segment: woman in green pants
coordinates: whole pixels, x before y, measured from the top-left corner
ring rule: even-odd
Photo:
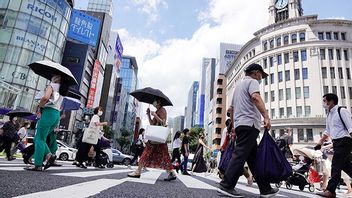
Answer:
[[[46,87],[44,95],[41,99],[38,106],[40,110],[38,113],[40,115],[34,140],[35,148],[34,156],[35,162],[34,167],[29,167],[25,168],[26,170],[39,171],[43,171],[43,162],[45,157],[46,161],[44,166],[44,170],[50,167],[54,162],[56,158],[56,154],[51,152],[46,142],[48,137],[52,140],[56,140],[55,133],[52,133],[59,123],[60,117],[60,109],[63,98],[62,96],[66,95],[68,90],[68,86],[64,84],[61,84],[61,75],[53,75],[50,84]],[[57,147],[57,145],[51,145],[52,148]],[[56,144],[56,141],[53,142]]]

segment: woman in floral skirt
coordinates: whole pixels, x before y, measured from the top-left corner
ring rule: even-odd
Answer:
[[[176,180],[176,178],[170,158],[168,151],[167,143],[152,143],[149,141],[146,146],[140,159],[139,164],[137,170],[127,175],[129,176],[127,177],[140,178],[141,174],[142,167],[159,168],[166,170],[169,176],[163,180],[168,181]],[[150,125],[164,126],[166,122],[167,116],[166,109],[162,106],[161,101],[156,99],[153,103],[153,106],[158,110],[155,112],[151,112],[149,108],[147,110],[147,115],[149,119]],[[152,118],[153,115],[153,120]]]

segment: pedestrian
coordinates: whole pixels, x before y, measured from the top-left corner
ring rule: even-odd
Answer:
[[[181,151],[183,158],[183,162],[181,164],[181,169],[183,170],[182,174],[185,175],[190,175],[187,170],[188,159],[190,154],[189,145],[189,129],[187,128],[182,131],[183,132],[183,136],[181,146]]]
[[[181,162],[181,157],[180,150],[182,143],[181,136],[181,132],[179,131],[177,131],[174,136],[172,146],[173,147],[172,158],[171,162],[174,164],[175,164],[176,171],[178,174],[179,170],[179,166],[176,166],[176,164]],[[181,172],[183,172],[182,166],[181,168]],[[175,161],[176,160],[178,161]]]
[[[199,135],[197,148],[196,150],[192,164],[192,172],[200,173],[205,172],[207,171],[207,167],[206,162],[204,159],[203,154],[204,156],[204,149],[207,149],[211,151],[211,148],[206,145],[205,142],[205,137],[203,133],[202,133]]]
[[[95,162],[96,167],[103,168],[100,163],[100,159],[99,158],[101,150],[98,143],[96,145],[88,144],[90,143],[81,142],[81,145],[80,145],[76,155],[77,167],[83,168],[86,169],[87,167],[86,163],[85,163],[88,159],[88,154],[94,146],[94,151],[96,152],[95,156],[96,156],[95,160],[96,164]],[[101,130],[102,125],[103,126],[107,126],[109,124],[106,122],[100,122],[100,118],[103,114],[103,108],[99,106],[99,107],[94,108],[94,114],[91,119],[89,124],[89,128],[91,129],[95,129],[98,134],[99,132],[100,138],[102,138],[103,134]]]
[[[243,168],[246,161],[253,174],[253,171],[255,167],[256,154],[258,145],[257,144],[257,138],[259,134],[261,126],[261,116],[264,116],[264,128],[269,129],[271,126],[269,117],[263,101],[260,94],[259,84],[262,79],[268,76],[263,70],[263,68],[258,64],[250,64],[245,71],[245,77],[237,85],[234,92],[232,102],[232,113],[236,135],[236,143],[233,155],[227,168],[224,177],[220,183],[218,191],[220,193],[232,197],[244,197],[234,189],[237,183],[239,178],[243,173]],[[261,197],[270,197],[275,195],[279,191],[277,188],[273,189],[270,185],[270,183],[265,181],[257,180],[257,182]]]
[[[352,163],[351,161],[352,157],[351,153],[352,149],[352,140],[351,136],[352,130],[352,126],[351,113],[347,109],[338,107],[338,96],[332,93],[328,93],[323,96],[323,106],[328,112],[326,120],[326,130],[323,134],[319,142],[315,147],[315,150],[320,150],[325,140],[331,137],[333,144],[334,154],[333,152],[331,171],[331,177],[328,183],[328,185],[325,191],[316,194],[323,197],[337,197],[335,192],[341,178],[341,171],[344,171],[347,175],[352,176]]]
[[[148,142],[144,150],[139,162],[137,170],[133,172],[128,174],[128,177],[140,178],[142,168],[145,167],[156,168],[160,168],[166,170],[169,176],[163,180],[167,181],[176,180],[176,176],[174,172],[170,157],[168,152],[168,148],[166,143],[156,143]],[[161,101],[159,99],[155,99],[152,105],[156,108],[156,112],[151,112],[149,108],[147,110],[147,114],[149,121],[150,125],[165,126],[167,118],[167,114],[166,110],[162,105]],[[153,116],[153,120],[152,117],[150,117]]]
[[[54,74],[52,77],[51,82],[46,88],[43,97],[40,99],[37,113],[40,118],[38,122],[37,127],[36,133],[34,139],[35,148],[34,155],[35,162],[33,167],[25,167],[26,170],[36,171],[40,171],[48,169],[55,161],[56,157],[55,153],[52,153],[47,143],[46,142],[49,135],[49,139],[56,138],[55,134],[52,133],[59,123],[60,119],[60,108],[63,100],[63,96],[67,95],[68,90],[69,86],[65,82],[61,75]],[[43,168],[43,161],[44,157],[47,160]],[[56,146],[57,146],[56,140],[55,142]]]
[[[134,164],[135,162],[138,158],[139,156],[140,158],[142,154],[146,145],[145,142],[144,134],[145,130],[146,129],[142,128],[139,130],[139,134],[136,144],[135,142],[136,147],[135,150],[135,154],[131,162],[131,164]]]
[[[282,151],[287,159],[292,162],[293,161],[292,157],[293,158],[292,148],[293,142],[292,132],[292,128],[287,128],[285,132],[279,139],[280,144],[278,145],[279,147]]]
[[[6,156],[8,161],[12,161],[12,160],[16,159],[16,158],[12,156],[11,151],[12,143],[16,142],[18,141],[18,137],[17,133],[20,127],[20,126],[17,121],[17,117],[15,116],[10,116],[10,120],[5,123],[2,128],[3,132],[3,143],[0,148],[0,152],[3,152],[1,151],[5,150]]]
[[[26,144],[25,142],[27,135],[27,131],[31,124],[30,122],[24,122],[22,126],[17,133],[18,138],[19,140],[16,146],[12,149],[12,153],[15,153],[17,150],[18,148],[21,152],[25,149],[26,145],[25,147]]]

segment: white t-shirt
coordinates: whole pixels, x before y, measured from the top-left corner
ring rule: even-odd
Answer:
[[[178,148],[180,148],[182,143],[181,139],[179,138],[175,140],[174,139],[172,146],[173,144],[173,149]]]
[[[221,135],[221,142],[220,146],[222,146],[223,145],[226,138],[227,130],[227,128],[225,127]]]
[[[25,127],[21,127],[18,132],[17,132],[20,138],[21,139],[25,138],[27,135],[27,129]]]
[[[100,136],[99,140],[103,135],[103,133],[100,126],[97,126],[96,123],[100,123],[100,117],[97,115],[93,115],[93,117],[91,119],[89,126],[89,128],[96,129],[98,131],[99,131]]]

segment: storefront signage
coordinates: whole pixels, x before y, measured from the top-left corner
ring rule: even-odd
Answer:
[[[46,47],[45,45],[38,42],[30,39],[26,39],[25,37],[20,36],[16,36],[16,40],[19,41],[25,42],[24,43],[24,44],[34,49],[35,48],[36,48],[43,52],[45,51]]]
[[[96,92],[97,85],[100,69],[101,64],[99,60],[96,60],[94,66],[92,74],[92,76],[89,90],[87,103],[86,107],[89,108],[93,108],[94,101]]]
[[[67,34],[68,38],[70,38],[95,47],[97,43],[97,40],[99,36],[100,28],[100,20],[81,11],[77,10],[73,10],[71,16],[68,33]]]
[[[65,15],[67,11],[68,7],[68,6],[65,0],[37,0],[40,2],[48,5],[59,11],[61,14]]]
[[[29,75],[26,75],[28,74],[22,72],[14,71],[13,73],[12,71],[12,76],[15,80],[16,79],[23,81],[27,80],[27,84],[30,83],[36,84],[35,83],[37,82],[37,78],[33,76]]]
[[[37,12],[46,17],[56,22],[57,21],[57,17],[53,14],[47,11],[43,8],[41,8],[37,6],[32,4],[28,4],[27,7],[27,9],[34,11],[32,12]]]

